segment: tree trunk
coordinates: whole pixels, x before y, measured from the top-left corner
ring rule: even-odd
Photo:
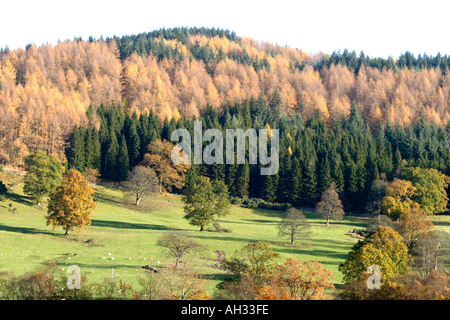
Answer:
[[[69,234],[69,228],[64,229],[67,230],[65,232],[65,236],[68,236]]]
[[[141,197],[137,196],[136,197],[136,206],[139,206],[140,201]]]
[[[294,234],[291,234],[291,245],[294,245]]]
[[[200,231],[204,231],[204,228],[202,224],[200,227]]]
[[[329,218],[327,216],[327,219],[326,226],[329,227]]]

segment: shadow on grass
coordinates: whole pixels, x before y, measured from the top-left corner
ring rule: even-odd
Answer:
[[[215,236],[210,234],[212,233],[206,233],[202,234],[200,232],[196,234],[192,234],[192,237],[194,237],[198,239],[207,240],[205,241],[212,240],[231,241],[244,242],[243,246],[244,246],[248,243],[253,243],[259,241],[257,238],[248,238],[236,236]],[[269,241],[262,240],[261,241],[267,242]]]
[[[7,200],[6,198],[5,202],[10,201],[23,204],[28,206],[32,206],[35,205],[35,204],[30,197],[13,193],[8,193],[7,196]]]
[[[114,197],[109,195],[105,193],[100,191],[96,191],[94,194],[94,197],[95,201],[99,201],[105,203],[115,204],[116,205],[123,204],[123,203]]]
[[[436,221],[432,221],[435,226],[447,227],[450,226],[450,220],[446,221],[442,221],[436,220],[438,221],[434,220]]]
[[[336,221],[337,220],[330,220],[330,227],[335,226],[339,226],[343,225],[348,226],[363,228],[365,227],[369,219],[365,218],[349,216],[344,216],[344,218],[345,219]],[[317,223],[317,225],[323,224],[323,225],[326,229],[326,220],[319,216],[314,214],[305,214],[306,217],[309,222]]]
[[[333,251],[316,249],[296,249],[298,250],[287,248],[275,248],[274,251],[292,254],[299,254],[299,253],[316,257],[320,256],[324,257],[328,259],[339,260],[344,261],[348,256],[348,252],[344,253],[341,253]]]
[[[83,271],[84,270],[89,270],[90,268],[101,269],[107,269],[111,270],[111,268],[117,269],[121,268],[128,269],[145,270],[141,267],[145,265],[144,264],[140,265],[134,265],[118,264],[112,261],[105,261],[107,262],[101,264],[95,263],[91,264],[85,263],[78,263],[77,261],[76,265]]]
[[[179,231],[184,229],[174,228],[173,228],[162,225],[151,224],[139,223],[140,224],[119,221],[115,221],[97,220],[93,219],[91,222],[91,226],[98,227],[111,228],[124,229],[147,230],[168,230]]]
[[[198,276],[202,278],[202,279],[209,280],[220,281],[224,281],[228,279],[229,277],[229,275],[223,274],[199,274]]]
[[[217,220],[221,223],[243,224],[270,224],[275,225],[279,223],[277,222],[272,220],[268,220],[250,219],[242,219],[238,221],[224,220]]]
[[[42,234],[56,236],[60,236],[60,234],[56,234],[52,232],[32,228],[24,227],[18,227],[8,226],[0,224],[0,231],[14,232],[18,233],[27,234]]]

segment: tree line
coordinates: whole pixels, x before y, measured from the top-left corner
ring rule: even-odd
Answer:
[[[347,48],[343,52],[335,51],[330,55],[325,56],[313,64],[318,71],[324,67],[329,67],[333,64],[340,64],[347,67],[356,74],[358,73],[362,65],[367,67],[376,68],[382,71],[383,69],[392,70],[397,70],[405,68],[414,70],[433,69],[439,69],[443,74],[447,73],[450,65],[450,56],[446,55],[442,55],[439,53],[434,56],[426,54],[420,54],[416,57],[413,53],[407,51],[403,53],[396,59],[391,57],[385,58],[378,58],[367,56],[362,50],[359,55],[354,51],[350,52]]]

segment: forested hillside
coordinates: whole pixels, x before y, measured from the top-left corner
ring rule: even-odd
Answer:
[[[216,29],[178,28],[160,30],[138,35],[101,39],[75,40],[37,47],[33,44],[24,49],[10,50],[5,48],[0,51],[0,163],[21,167],[24,157],[37,148],[55,154],[63,159],[68,140],[74,126],[88,127],[88,114],[101,106],[122,105],[126,114],[146,114],[151,109],[161,121],[203,115],[209,103],[221,116],[228,107],[241,106],[253,99],[264,98],[272,109],[275,100],[277,109],[272,120],[276,124],[280,118],[295,119],[300,113],[304,120],[309,119],[318,112],[328,126],[350,114],[353,101],[357,105],[362,117],[374,132],[382,125],[400,125],[405,131],[411,123],[415,127],[421,116],[425,124],[432,122],[441,127],[446,126],[450,117],[450,76],[448,72],[449,60],[447,56],[413,56],[407,53],[395,59],[370,58],[362,54],[345,52],[341,53],[308,55],[303,51],[239,37],[232,32]],[[93,124],[99,130],[100,120]]]

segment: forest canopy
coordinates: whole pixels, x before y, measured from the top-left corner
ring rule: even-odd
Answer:
[[[347,51],[327,55],[320,53],[311,56],[300,50],[240,37],[227,30],[199,28],[174,28],[127,36],[110,38],[66,41],[53,45],[48,44],[38,47],[32,44],[23,49],[12,50],[5,48],[0,51],[0,163],[22,167],[24,158],[36,149],[57,155],[63,160],[68,140],[75,126],[88,127],[90,114],[102,105],[122,104],[131,115],[135,111],[138,115],[152,111],[163,121],[184,116],[189,118],[202,116],[209,104],[222,115],[227,106],[241,105],[253,98],[274,102],[271,108],[290,118],[300,115],[307,120],[319,111],[322,117],[329,125],[350,114],[353,101],[358,105],[363,118],[373,130],[389,123],[406,127],[417,124],[422,116],[425,122],[445,127],[450,117],[448,107],[450,99],[450,77],[448,73],[449,57],[440,55],[434,56],[421,55],[417,57],[407,52],[397,59],[373,58]],[[100,124],[99,119],[91,119],[98,130]]]

